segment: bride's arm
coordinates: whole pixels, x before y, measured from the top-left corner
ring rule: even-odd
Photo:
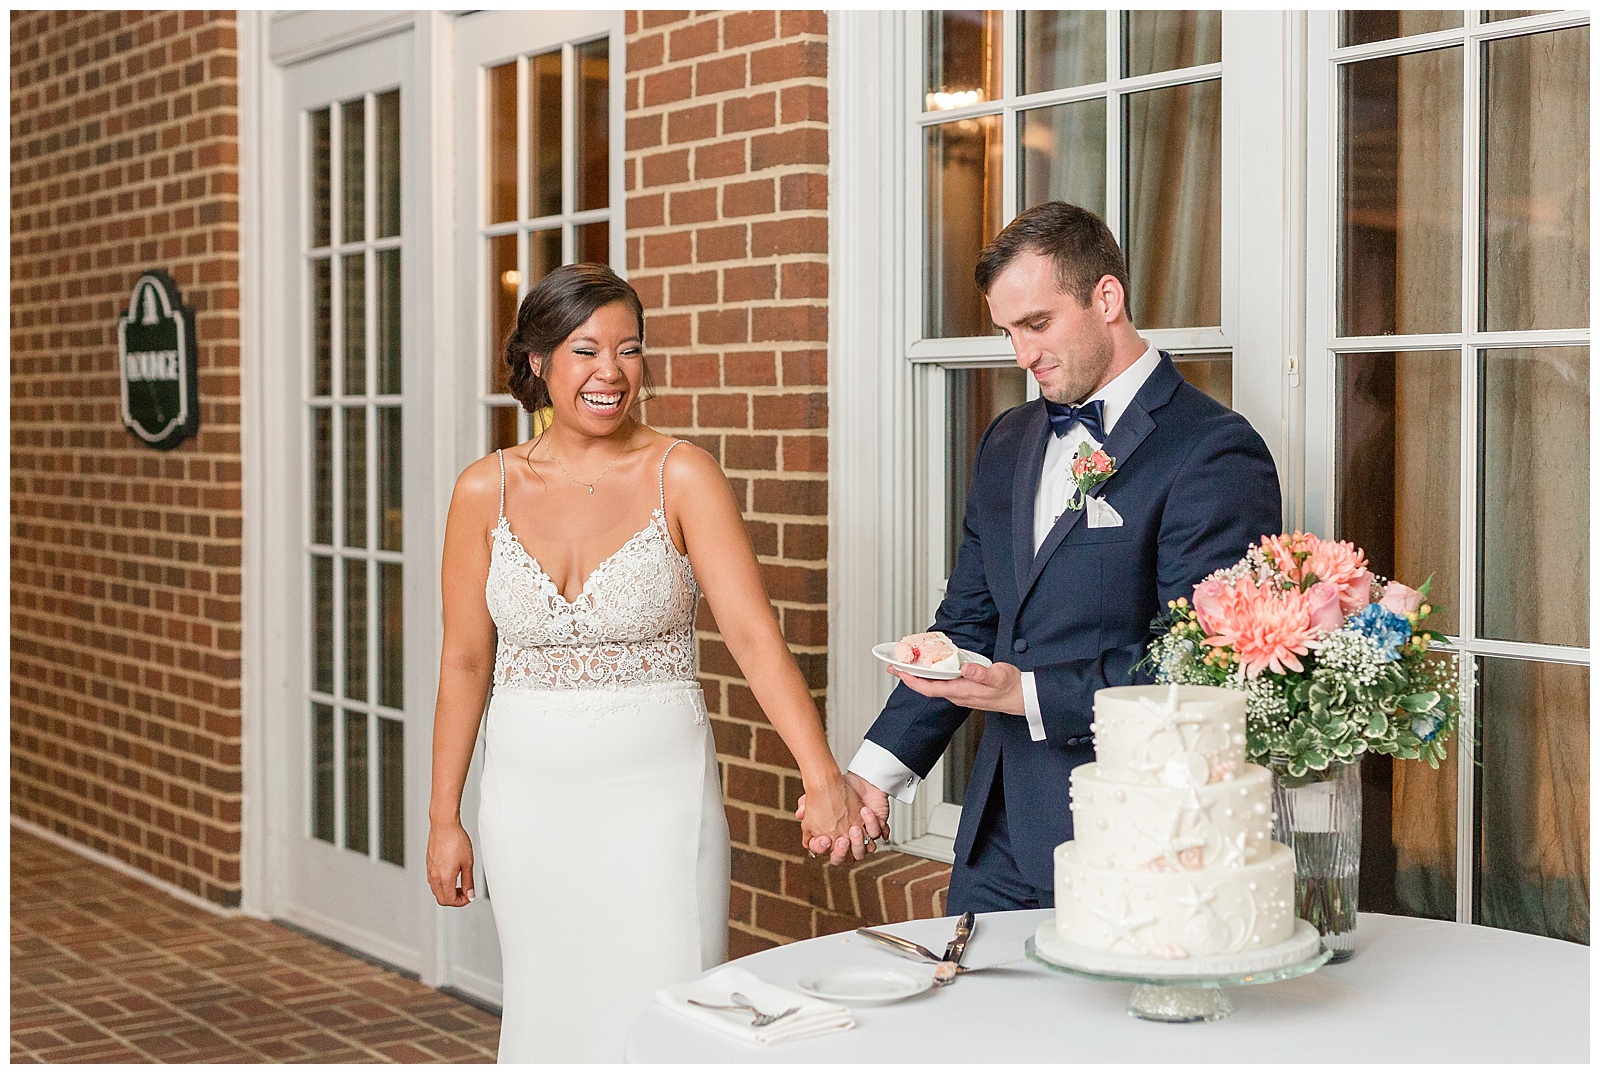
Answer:
[[[443,640],[434,725],[430,824],[426,860],[428,883],[440,905],[463,906],[474,898],[473,848],[460,820],[460,803],[492,675],[494,655],[494,631],[484,595],[491,549],[485,535],[493,528],[499,491],[499,471],[493,456],[467,467],[456,484],[447,518],[441,567]]]
[[[667,459],[666,498],[673,530],[677,530],[724,640],[770,723],[778,732],[799,766],[808,804],[801,832],[808,847],[816,836],[827,836],[834,847],[849,846],[857,860],[864,856],[864,837],[877,829],[877,817],[864,812],[861,801],[845,781],[827,743],[819,714],[784,638],[763,584],[752,544],[726,478],[710,455],[687,443],[676,448]]]

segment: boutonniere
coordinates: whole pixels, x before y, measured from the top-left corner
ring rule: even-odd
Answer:
[[[1089,442],[1081,443],[1071,464],[1071,471],[1078,489],[1067,504],[1068,510],[1079,510],[1085,506],[1085,498],[1089,492],[1112,477],[1116,472],[1114,458],[1106,454],[1103,449],[1090,449]]]

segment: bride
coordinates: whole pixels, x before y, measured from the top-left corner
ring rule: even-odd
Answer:
[[[885,829],[847,786],[827,745],[817,711],[777,625],[735,497],[714,458],[699,448],[646,427],[632,416],[646,384],[642,304],[631,286],[602,265],[558,267],[526,295],[506,347],[512,392],[531,413],[549,409],[548,427],[530,441],[480,459],[461,473],[448,511],[442,573],[444,635],[436,713],[427,874],[438,903],[460,907],[475,899],[472,844],[460,821],[461,796],[481,720],[487,720],[478,829],[486,884],[501,945],[504,988],[499,1060],[507,1061],[620,1061],[627,1028],[660,986],[694,977],[725,958],[729,848],[713,742],[696,673],[694,618],[701,592],[759,704],[799,764],[806,797],[803,842],[863,856]]]

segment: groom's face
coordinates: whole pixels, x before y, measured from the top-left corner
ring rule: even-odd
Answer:
[[[1054,403],[1079,403],[1109,380],[1114,348],[1107,311],[1096,293],[1087,305],[1080,304],[1073,296],[1059,289],[1053,262],[1043,255],[1027,250],[1012,260],[992,281],[987,297],[992,321],[1004,331],[1014,347],[1018,366],[1034,375],[1043,396]]]

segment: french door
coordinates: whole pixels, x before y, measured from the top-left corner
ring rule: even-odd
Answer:
[[[436,603],[431,526],[413,524],[432,500],[424,465],[433,449],[417,404],[419,358],[408,311],[416,309],[414,151],[413,35],[407,31],[284,68],[277,120],[281,156],[263,166],[277,262],[272,268],[283,299],[270,360],[276,439],[265,465],[275,548],[271,555],[272,648],[266,672],[273,913],[407,969],[422,970],[434,937],[424,900],[430,663],[437,655],[426,608]]]

